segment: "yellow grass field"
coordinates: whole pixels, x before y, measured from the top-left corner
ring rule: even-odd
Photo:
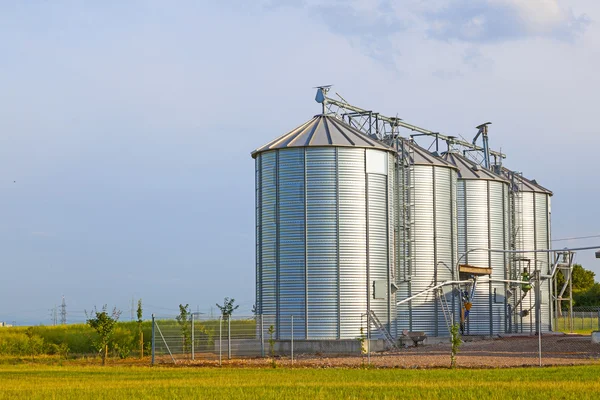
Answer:
[[[125,366],[52,366],[23,364],[19,365],[0,365],[0,399],[186,399],[190,398],[205,399],[387,399],[453,398],[468,399],[600,399],[600,366],[474,370],[464,369],[453,370],[343,369],[192,368]]]

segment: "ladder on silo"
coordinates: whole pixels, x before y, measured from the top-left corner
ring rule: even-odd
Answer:
[[[373,310],[369,310],[369,321],[372,322],[382,335],[384,339],[387,343],[391,349],[399,350],[396,344],[394,339],[389,332],[381,322]]]
[[[511,214],[511,229],[510,248],[513,250],[519,250],[523,248],[523,241],[522,239],[523,233],[521,229],[522,225],[523,203],[523,199],[522,195],[523,189],[523,184],[522,173],[512,171],[510,174],[510,199],[513,211]],[[521,264],[522,254],[517,253],[513,253],[510,258],[510,265],[511,267],[509,271],[510,279],[516,280],[520,278],[521,270]],[[516,311],[523,300],[527,295],[527,293],[523,293],[520,299],[514,298],[513,312],[516,316]],[[519,323],[515,318],[514,330],[518,332]]]
[[[402,233],[402,274],[404,280],[409,280],[412,275],[412,267],[413,245],[412,236],[414,221],[414,209],[415,205],[414,196],[414,149],[412,145],[407,145],[405,140],[401,140],[401,144],[399,161],[401,164],[401,177],[399,181],[402,198],[400,210],[401,210],[401,224],[400,228]]]

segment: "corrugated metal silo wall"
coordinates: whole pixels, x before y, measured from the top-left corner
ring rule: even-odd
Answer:
[[[367,310],[367,298],[370,298],[370,306],[382,322],[392,325],[395,314],[395,295],[381,299],[373,299],[372,286],[373,280],[385,280],[385,286],[389,287],[389,275],[392,264],[389,256],[393,238],[389,233],[391,229],[393,173],[393,157],[385,152],[355,148],[309,147],[272,151],[259,154],[256,159],[257,171],[257,301],[259,312],[265,313],[267,322],[271,315],[279,338],[289,338],[291,334],[291,316],[294,316],[294,338],[323,339],[354,338],[360,335],[363,316]],[[375,172],[368,173],[367,152],[387,162]],[[370,276],[367,280],[367,264]],[[388,313],[391,304],[394,309]]]
[[[338,337],[338,284],[339,273],[337,265],[337,214],[336,189],[337,173],[335,148],[308,148],[306,152],[306,233],[307,317],[307,337],[318,339],[333,339]]]
[[[411,174],[410,185],[413,193],[407,194],[403,188],[399,186],[399,210],[408,209],[410,213],[408,243],[400,243],[398,261],[398,286],[397,299],[402,300],[423,291],[438,283],[452,279],[452,270],[457,260],[456,234],[457,230],[456,211],[456,188],[457,174],[455,169],[446,167],[422,165],[415,165],[403,172]],[[422,331],[431,336],[445,336],[449,334],[444,314],[435,293],[432,292],[398,306],[398,330]],[[402,238],[403,219],[401,210],[398,217],[398,236]],[[445,295],[450,304],[456,304],[449,288],[445,288]],[[398,184],[402,186],[402,168],[400,168]],[[403,249],[403,245],[409,248]]]
[[[278,322],[279,336],[291,336],[291,315],[299,322],[294,327],[294,337],[305,337],[305,326],[302,322],[305,317],[305,290],[307,282],[304,269],[305,259],[305,233],[306,221],[304,217],[305,204],[304,197],[305,180],[304,175],[305,158],[303,149],[290,149],[278,152],[278,224],[278,248],[279,252],[278,261],[278,289],[277,294],[279,301],[278,309],[275,314],[280,316]]]
[[[508,220],[509,216],[508,199],[508,184],[500,181],[482,180],[458,180],[458,248],[459,254],[464,254],[469,250],[478,248],[504,250],[508,248]],[[488,335],[504,333],[506,329],[505,283],[491,282],[485,277],[481,277],[477,284],[468,321],[466,334]],[[506,255],[502,253],[496,253],[484,251],[474,251],[465,256],[464,263],[479,267],[492,268],[491,279],[505,279]]]
[[[550,249],[551,241],[551,199],[549,195],[541,193],[536,193],[536,249]],[[552,313],[553,306],[551,298],[551,289],[552,281],[549,279],[542,282],[541,287],[541,320],[542,332],[544,332],[552,330]],[[536,259],[543,274],[548,274],[551,269],[550,253],[536,253]]]
[[[366,271],[367,247],[366,203],[365,199],[366,187],[364,150],[357,150],[349,149],[338,152],[338,161],[340,165],[340,184],[339,188],[340,204],[339,216],[340,224],[340,239],[340,272],[342,276],[340,280],[340,318],[342,322],[340,328],[340,338],[356,337],[360,335],[361,321],[360,315],[367,313],[367,297],[366,293],[367,281]]]
[[[551,210],[550,196],[544,193],[522,192],[518,198],[514,208],[517,208],[517,228],[519,232],[518,250],[545,250],[550,248],[551,232],[550,226]],[[517,332],[530,333],[536,332],[536,321],[535,308],[536,300],[535,284],[522,301],[518,308],[515,318],[515,326],[513,330]],[[543,280],[541,288],[541,323],[543,332],[551,330],[552,324],[550,291],[551,287],[551,280]],[[531,259],[531,276],[536,267],[541,270],[542,274],[548,274],[550,270],[550,257],[548,253],[531,253],[522,253],[523,258]],[[520,278],[522,270],[527,264],[521,262],[513,266],[516,276]],[[520,317],[520,311],[529,311],[528,315]]]
[[[258,291],[257,303],[258,311],[262,314],[275,317],[277,309],[277,295],[276,291],[277,267],[277,152],[270,152],[259,155],[256,160],[257,170],[257,176],[259,180],[257,187],[257,235],[257,285]],[[269,324],[275,321],[264,321]]]

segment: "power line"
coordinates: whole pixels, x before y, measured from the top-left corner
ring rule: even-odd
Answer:
[[[596,238],[600,238],[600,235],[591,235],[591,236],[573,237],[569,238],[553,239],[551,240],[552,242],[559,241],[576,240],[581,239]]]

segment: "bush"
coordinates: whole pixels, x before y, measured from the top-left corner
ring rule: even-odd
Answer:
[[[71,325],[47,326],[18,327],[0,328],[0,355],[17,356],[34,356],[42,354],[55,355],[65,358],[69,355],[80,356],[97,354],[97,350],[93,344],[97,339],[97,335],[89,326],[82,324],[75,324]],[[119,322],[115,329],[115,345],[112,349],[115,357],[126,357],[138,349],[137,340],[137,322]],[[144,348],[151,349],[151,321],[144,321],[142,327],[144,334]],[[197,324],[196,328],[199,335],[201,330]]]
[[[113,333],[112,337],[113,355],[123,359],[127,358],[130,354],[136,342],[135,332],[133,332],[125,328],[121,327],[116,327]]]

